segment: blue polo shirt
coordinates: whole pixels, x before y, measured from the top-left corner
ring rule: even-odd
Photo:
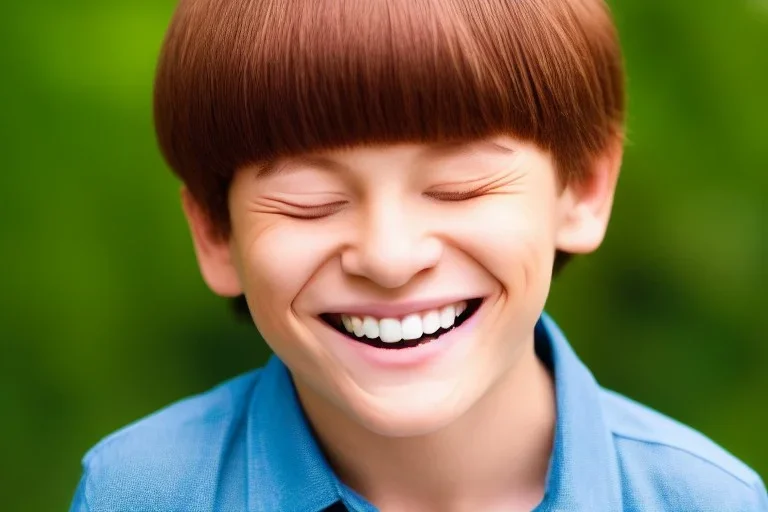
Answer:
[[[289,372],[275,356],[263,368],[235,378],[202,395],[186,399],[110,435],[88,452],[83,461],[84,472],[71,507],[72,512],[194,512],[198,511],[297,512],[319,512],[325,510],[376,511],[374,507],[337,478],[319,448],[300,407]],[[577,357],[554,322],[544,314],[536,327],[536,353],[552,369],[556,388],[557,422],[544,499],[535,512],[607,511],[653,512],[657,511],[768,512],[768,494],[758,474],[696,431],[615,393],[600,388],[591,373]]]

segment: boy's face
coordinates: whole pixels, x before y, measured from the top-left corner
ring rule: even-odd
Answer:
[[[447,425],[474,405],[530,351],[533,328],[544,307],[550,285],[555,249],[574,253],[589,252],[601,243],[608,220],[620,155],[596,161],[591,178],[577,187],[560,188],[550,157],[537,148],[506,136],[457,145],[405,145],[366,147],[320,153],[279,161],[270,172],[260,173],[260,167],[242,169],[233,180],[229,200],[232,224],[230,240],[220,242],[210,236],[206,220],[189,196],[184,199],[204,277],[214,291],[227,297],[245,292],[254,319],[265,340],[290,369],[305,404],[337,410],[374,432],[394,436],[423,434]],[[415,347],[400,347],[430,340]]]

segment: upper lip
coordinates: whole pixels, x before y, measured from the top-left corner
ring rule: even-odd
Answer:
[[[398,302],[358,302],[344,306],[339,306],[325,312],[325,314],[345,314],[357,316],[369,316],[379,318],[398,318],[411,314],[440,308],[463,301],[481,298],[480,296],[465,296],[461,297],[417,300]]]

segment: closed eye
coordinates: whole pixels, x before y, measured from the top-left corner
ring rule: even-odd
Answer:
[[[320,219],[337,213],[346,203],[346,201],[338,201],[319,205],[301,205],[293,203],[283,202],[283,204],[287,206],[287,211],[283,211],[284,214],[292,218],[307,220]]]
[[[483,194],[483,188],[463,191],[432,191],[425,193],[426,196],[440,201],[451,202],[457,202],[464,201],[478,197]]]

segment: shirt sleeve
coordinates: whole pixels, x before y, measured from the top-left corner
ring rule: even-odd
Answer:
[[[90,510],[87,502],[85,493],[87,477],[87,474],[84,473],[81,478],[77,487],[69,512],[89,512]]]

